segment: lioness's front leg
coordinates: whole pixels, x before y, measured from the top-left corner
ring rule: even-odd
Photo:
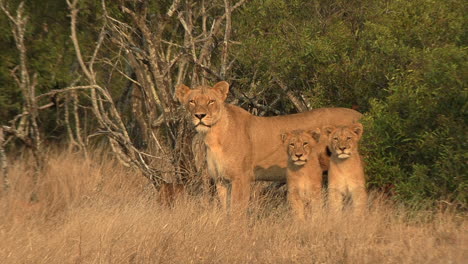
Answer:
[[[221,181],[216,181],[216,190],[219,201],[224,211],[227,211],[228,209],[230,194],[230,189],[229,183]]]
[[[250,188],[252,176],[248,175],[252,172],[244,172],[243,177],[239,177],[232,180],[231,203],[231,209],[237,210],[241,213],[245,213],[248,207],[249,202],[250,198]]]
[[[207,155],[207,167],[210,178],[214,180],[216,185],[216,193],[218,197],[220,204],[224,211],[228,210],[230,205],[231,187],[230,183],[229,178],[225,178],[223,174],[219,170],[219,166],[217,166],[216,161],[213,157],[212,152],[208,150]]]

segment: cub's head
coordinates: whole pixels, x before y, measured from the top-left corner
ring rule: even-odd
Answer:
[[[319,142],[320,136],[320,129],[307,131],[301,130],[296,130],[285,133],[280,136],[285,146],[287,146],[287,152],[289,161],[298,166],[302,166],[308,161],[309,157],[313,150],[313,147]]]
[[[176,95],[178,99],[186,108],[189,112],[193,123],[198,132],[205,132],[218,122],[224,109],[224,102],[227,96],[229,89],[229,84],[224,81],[216,83],[213,87],[205,86],[200,86],[194,89],[191,89],[183,84],[178,86],[176,89]]]
[[[328,126],[323,128],[323,133],[328,137],[327,142],[328,147],[332,154],[341,159],[347,159],[357,151],[358,147],[358,143],[362,135],[363,131],[363,127],[361,123],[357,123],[349,126],[337,127]]]

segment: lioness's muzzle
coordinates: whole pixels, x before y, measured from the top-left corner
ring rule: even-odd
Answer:
[[[196,123],[195,126],[196,127],[201,126],[199,125],[207,127],[211,127],[211,125],[208,125],[200,121],[201,122]]]

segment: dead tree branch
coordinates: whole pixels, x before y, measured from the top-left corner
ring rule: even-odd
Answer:
[[[19,53],[19,67],[15,68],[12,72],[13,77],[16,81],[22,93],[24,103],[23,112],[28,112],[28,115],[22,115],[18,126],[10,128],[18,138],[20,138],[26,142],[27,141],[35,159],[35,168],[33,176],[33,182],[35,186],[37,184],[40,171],[44,164],[43,152],[41,148],[41,137],[38,124],[38,109],[36,97],[37,74],[30,75],[27,65],[27,51],[25,43],[25,35],[28,18],[24,13],[24,2],[20,3],[16,11],[16,15],[14,17],[5,5],[3,1],[0,1],[0,7],[9,19],[12,25],[12,31],[16,46]],[[32,199],[36,199],[34,192]]]
[[[147,2],[142,2],[137,5],[129,5],[125,2],[121,3],[120,10],[131,19],[124,21],[112,16],[108,11],[103,0],[103,7],[108,40],[116,49],[125,51],[125,58],[121,59],[121,64],[131,66],[132,75],[123,70],[115,70],[120,73],[125,73],[124,77],[130,81],[131,90],[130,97],[130,109],[133,116],[133,121],[140,130],[139,138],[143,139],[145,148],[149,153],[166,156],[169,163],[161,166],[170,167],[174,171],[189,171],[194,169],[193,159],[190,155],[191,143],[194,132],[189,124],[183,117],[174,98],[174,87],[181,82],[194,86],[205,83],[207,79],[222,79],[227,78],[232,62],[229,56],[229,48],[231,41],[231,13],[247,1],[243,0],[234,3],[226,0],[220,6],[218,2],[205,0],[200,2],[190,0],[184,1],[174,0],[169,6],[168,10],[155,16],[149,16]],[[173,179],[178,179],[185,176],[177,174],[168,176]],[[131,75],[131,80],[127,77]]]
[[[225,8],[226,19],[225,26],[225,30],[223,46],[222,54],[221,71],[221,75],[224,79],[226,77],[226,73],[228,65],[228,48],[230,39],[231,31],[231,14],[232,10],[230,5],[231,5],[229,0],[224,0]]]
[[[70,14],[70,28],[71,38],[82,79],[64,88],[52,90],[36,96],[37,77],[28,71],[24,38],[27,19],[23,11],[24,4],[20,4],[14,16],[0,0],[0,6],[12,24],[12,31],[20,56],[20,64],[11,72],[22,92],[24,99],[22,112],[7,124],[1,127],[5,136],[0,147],[0,163],[8,139],[17,138],[30,148],[37,157],[37,165],[41,164],[41,140],[38,121],[39,112],[52,107],[63,107],[63,118],[70,146],[86,153],[88,139],[97,135],[105,137],[116,156],[122,163],[140,171],[156,186],[163,182],[183,181],[200,167],[200,155],[196,155],[197,165],[194,164],[194,156],[191,149],[194,132],[173,96],[176,84],[185,83],[193,86],[203,84],[208,80],[222,80],[228,78],[233,59],[229,54],[233,40],[231,25],[233,12],[248,0],[199,1],[189,0],[184,1],[174,0],[168,5],[168,9],[155,15],[149,12],[148,1],[138,1],[137,5],[128,4],[131,1],[120,1],[118,5],[125,19],[120,20],[110,14],[106,7],[106,1],[102,0],[103,17],[96,43],[92,50],[88,50],[81,45],[77,30],[80,15],[79,0],[67,0]],[[84,122],[79,113],[83,110],[91,109],[93,118],[98,126],[92,135],[83,130]],[[111,86],[113,75],[118,75],[125,83],[125,98],[115,100],[116,92]],[[101,69],[109,69],[110,74],[103,80]],[[4,187],[9,179],[4,175]],[[129,103],[117,105],[115,101]],[[81,99],[91,100],[85,103]],[[52,98],[57,99],[47,103]]]
[[[128,32],[129,28],[125,27],[125,23],[116,23],[117,19],[104,19],[103,26],[91,59],[89,63],[85,63],[76,32],[79,11],[77,7],[78,0],[67,1],[70,10],[71,24],[71,37],[81,69],[86,78],[87,85],[80,88],[90,88],[91,101],[93,112],[96,118],[100,128],[99,134],[106,136],[109,140],[111,148],[121,162],[123,164],[140,170],[153,184],[157,186],[162,182],[167,181],[161,175],[166,169],[153,167],[148,163],[147,154],[135,147],[122,118],[107,87],[101,86],[98,82],[95,71],[93,66],[99,55],[99,51],[104,40],[105,30],[114,29],[121,35],[114,41],[122,44],[123,40],[133,44],[132,38]],[[160,84],[164,82],[164,77],[159,65],[153,64],[148,65],[140,63],[135,57],[143,55],[138,53],[134,56],[132,52],[129,59],[134,61],[135,65],[140,67],[153,73],[154,79],[147,79],[146,75],[140,74],[140,79],[131,84],[140,83]],[[138,25],[142,33],[148,40],[148,48],[147,52],[151,58],[157,56],[157,49],[152,42],[152,33],[143,20],[132,11],[123,6],[123,11],[131,16]],[[171,98],[167,95],[170,90],[166,89],[143,94],[145,98]],[[175,112],[175,102],[165,100],[162,104],[163,114]],[[126,46],[125,46],[129,54],[133,47]],[[68,90],[79,89],[78,87],[69,87]],[[159,162],[164,162],[167,158],[162,157]],[[51,91],[50,93],[59,92],[57,91]],[[173,168],[168,171],[175,171]],[[104,2],[103,7],[106,11]],[[110,22],[109,26],[106,21]]]
[[[281,80],[275,77],[274,77],[273,81],[285,92],[287,96],[294,105],[299,112],[303,112],[308,111],[308,108],[304,101],[300,98],[295,95],[293,91],[288,88]]]
[[[0,127],[0,168],[2,172],[3,178],[2,176],[3,182],[3,189],[4,191],[8,191],[9,187],[8,168],[7,163],[7,159],[4,146],[5,146],[5,139],[3,129],[4,128]]]

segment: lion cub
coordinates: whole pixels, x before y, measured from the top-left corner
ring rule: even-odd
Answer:
[[[326,147],[324,144],[319,143],[320,135],[320,129],[313,131],[295,130],[281,135],[283,143],[287,146],[288,164],[286,173],[288,192],[287,197],[291,207],[298,219],[304,220],[306,208],[320,209],[322,206],[322,169],[319,157]]]
[[[327,142],[328,148],[331,153],[328,175],[328,198],[329,208],[334,211],[341,211],[343,207],[343,199],[347,194],[351,195],[353,208],[358,211],[362,211],[366,208],[367,202],[367,194],[365,184],[365,179],[364,170],[361,157],[358,150],[358,144],[363,132],[363,127],[361,123],[357,123],[349,126],[339,127],[324,127],[323,131],[327,137]]]

